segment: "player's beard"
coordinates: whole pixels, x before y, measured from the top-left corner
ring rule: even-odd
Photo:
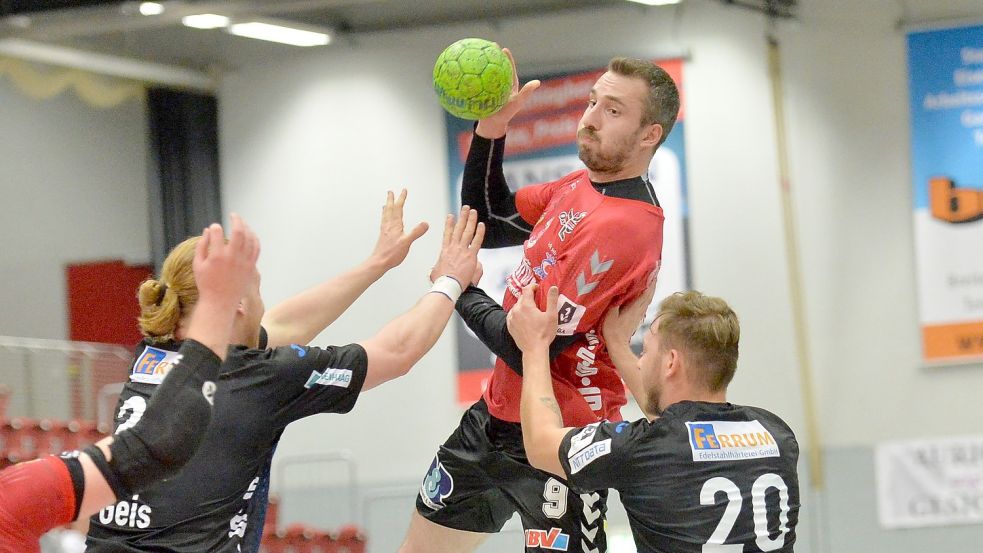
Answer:
[[[645,412],[650,415],[661,416],[663,412],[663,409],[661,405],[662,385],[657,381],[653,383],[651,388],[647,390],[646,402],[645,407]]]
[[[612,151],[608,153],[602,151],[604,142],[594,131],[585,127],[578,131],[578,138],[592,138],[592,141],[578,140],[578,154],[580,159],[589,170],[598,173],[613,173],[622,169],[630,155],[641,131],[641,128],[634,134],[612,142]]]

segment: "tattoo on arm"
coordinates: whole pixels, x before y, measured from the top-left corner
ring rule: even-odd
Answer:
[[[540,401],[548,407],[558,418],[561,417],[561,412],[559,407],[556,401],[553,397],[541,397]]]

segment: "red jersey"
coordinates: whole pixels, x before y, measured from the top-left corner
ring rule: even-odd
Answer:
[[[579,170],[557,181],[523,188],[516,193],[516,206],[521,216],[534,227],[523,247],[524,257],[507,280],[503,306],[507,312],[518,300],[522,287],[534,282],[540,283],[536,299],[544,306],[546,293],[551,286],[559,287],[557,335],[584,334],[551,363],[554,390],[566,426],[584,426],[602,419],[621,421],[620,407],[626,403],[624,387],[605,348],[600,330],[602,320],[609,307],[629,302],[641,294],[660,268],[664,216],[661,208],[644,202],[606,196],[594,189],[585,170]],[[519,422],[521,377],[498,358],[484,397],[492,416],[506,421]]]

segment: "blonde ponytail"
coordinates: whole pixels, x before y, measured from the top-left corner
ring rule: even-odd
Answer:
[[[198,293],[192,269],[195,247],[200,237],[193,237],[184,241],[173,249],[165,259],[160,276],[156,279],[148,279],[140,285],[137,294],[141,312],[138,321],[141,332],[150,342],[164,342],[174,340],[174,335],[182,318],[198,301]]]

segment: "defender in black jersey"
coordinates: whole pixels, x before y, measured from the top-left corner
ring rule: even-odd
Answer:
[[[797,469],[798,445],[792,430],[781,418],[763,409],[726,403],[726,389],[736,369],[740,329],[736,316],[723,300],[694,292],[677,293],[663,301],[651,332],[646,335],[641,359],[635,359],[627,344],[652,297],[651,292],[622,309],[614,308],[602,327],[619,368],[648,417],[636,422],[599,422],[579,428],[564,428],[549,379],[547,350],[554,336],[557,318],[557,289],[550,290],[545,313],[536,306],[531,284],[508,316],[508,329],[523,352],[524,372],[521,405],[523,440],[532,465],[565,479],[573,489],[585,494],[612,488],[620,491],[639,553],[701,553],[709,550],[751,553],[793,551],[799,507]],[[540,540],[554,539],[544,534]]]
[[[194,253],[193,272],[200,291],[200,300],[188,325],[186,340],[174,359],[174,368],[146,409],[147,415],[139,423],[117,435],[105,438],[81,452],[74,451],[18,464],[0,472],[0,553],[40,553],[39,537],[47,531],[93,513],[105,505],[177,473],[192,456],[203,438],[210,418],[220,363],[226,356],[237,305],[252,277],[259,252],[259,241],[238,216],[231,214],[232,230],[228,243],[224,240],[221,227],[215,223],[205,229]]]
[[[457,222],[449,216],[434,274],[440,276],[431,290],[409,311],[393,320],[372,338],[348,346],[321,348],[294,344],[266,349],[274,337],[261,327],[262,307],[256,274],[236,321],[235,346],[221,367],[212,420],[200,449],[179,475],[117,503],[93,517],[87,542],[89,552],[233,552],[258,550],[265,506],[265,480],[276,444],[288,423],[315,413],[348,413],[362,392],[406,373],[435,343],[453,312],[454,300],[474,274],[484,228],[475,211],[464,208]],[[194,282],[184,281],[187,241],[168,255],[159,280],[146,283],[141,291],[141,327],[147,337],[137,348],[129,382],[125,385],[116,422],[118,432],[139,420],[162,375],[167,373],[182,337],[181,324],[156,324],[171,319],[157,307],[170,306],[183,314],[193,306]],[[390,192],[383,217],[382,234],[372,260],[382,251],[384,259],[368,264],[387,268],[400,264],[413,241],[423,233],[425,226],[407,235],[403,232],[402,209],[405,193],[396,201]],[[299,295],[304,301],[287,300],[295,305],[305,302],[339,315],[373,280],[357,270]],[[303,321],[287,333],[317,335],[304,327],[327,315],[296,313]],[[289,317],[276,317],[281,326]]]

